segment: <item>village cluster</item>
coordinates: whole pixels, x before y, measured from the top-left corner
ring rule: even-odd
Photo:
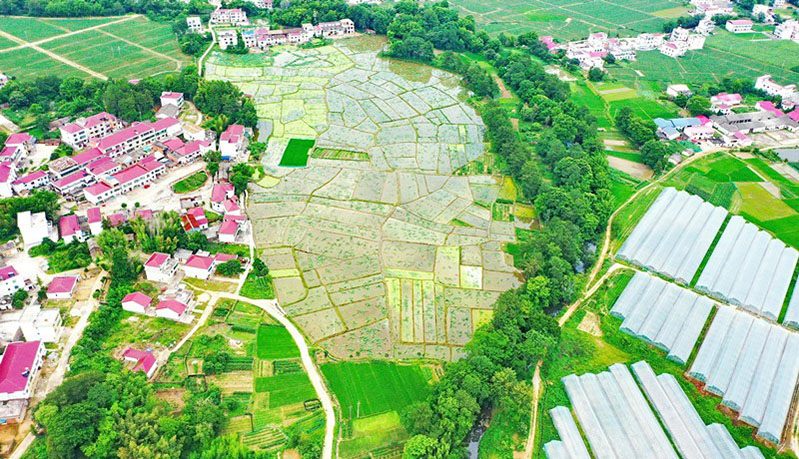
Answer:
[[[710,110],[716,115],[667,119],[659,118],[654,120],[657,127],[657,134],[663,140],[686,140],[699,144],[709,141],[714,141],[721,146],[731,148],[741,148],[753,145],[751,134],[782,130],[790,132],[799,132],[799,93],[793,84],[784,86],[775,82],[770,75],[764,75],[756,79],[754,88],[780,100],[777,105],[769,100],[762,100],[755,103],[753,107],[746,106],[741,94],[718,93],[710,98]],[[690,87],[683,84],[668,85],[667,94],[670,98],[681,96],[691,97]],[[678,155],[673,158],[672,162],[679,161]]]
[[[210,25],[220,25],[227,28],[215,29],[216,38],[221,49],[237,46],[240,38],[246,48],[265,50],[272,46],[288,44],[299,45],[309,42],[316,38],[329,39],[351,36],[356,32],[353,21],[349,19],[329,22],[321,22],[317,25],[309,24],[303,24],[299,27],[295,28],[271,30],[268,26],[252,26],[245,12],[240,9],[226,9],[220,8],[211,13]],[[194,16],[186,18],[189,31],[193,33],[204,33],[203,23],[199,17]],[[261,7],[271,9],[271,0],[267,6]]]
[[[595,68],[603,69],[608,54],[617,60],[635,60],[638,51],[649,51],[658,50],[661,54],[674,58],[684,56],[687,51],[703,49],[706,38],[715,32],[716,26],[714,16],[735,16],[732,4],[726,1],[695,0],[690,3],[694,8],[690,14],[704,16],[693,29],[678,27],[668,33],[642,33],[635,37],[619,38],[609,37],[607,33],[601,32],[590,34],[586,40],[573,41],[563,44],[555,42],[553,36],[540,36],[540,40],[553,55],[563,49],[567,58],[577,60],[581,68],[588,70]],[[771,37],[780,40],[793,40],[799,42],[799,21],[791,19],[776,25]],[[728,19],[723,27],[728,31],[735,34],[749,33],[753,32],[754,22],[749,19]],[[754,6],[753,15],[764,14],[766,24],[775,24],[776,20],[773,15],[773,9],[781,6],[785,0],[776,0],[772,6],[758,4]]]

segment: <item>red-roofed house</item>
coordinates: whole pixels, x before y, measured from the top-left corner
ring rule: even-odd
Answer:
[[[129,127],[104,137],[99,142],[97,147],[103,154],[107,154],[113,158],[123,154],[131,153],[154,142],[179,135],[182,131],[181,122],[174,118],[168,117],[152,123],[148,122],[135,123]]]
[[[182,318],[189,306],[177,300],[171,299],[167,299],[159,302],[156,306],[156,316],[173,320],[178,321]]]
[[[77,190],[94,181],[94,177],[90,175],[84,170],[80,170],[55,181],[51,185],[54,189],[62,195],[65,195]]]
[[[244,134],[244,126],[235,124],[231,124],[220,136],[219,149],[221,156],[223,160],[230,160],[234,159],[244,152],[247,144],[245,135]]]
[[[108,216],[107,219],[112,227],[115,227],[125,223],[128,221],[127,215],[122,212],[118,212]]]
[[[0,268],[0,295],[4,296],[13,294],[18,290],[24,287],[24,279],[19,275],[14,267],[10,265]]]
[[[170,156],[171,159],[179,164],[187,164],[199,158],[212,149],[212,142],[204,140],[194,140],[174,150]]]
[[[183,108],[184,101],[184,97],[183,93],[173,92],[162,92],[160,98],[161,106],[170,105],[176,106],[179,110]]]
[[[211,209],[217,212],[224,212],[224,207],[223,203],[227,200],[233,198],[235,195],[235,191],[233,185],[229,183],[219,183],[213,186],[211,198]]]
[[[26,156],[31,155],[34,151],[35,148],[36,138],[26,133],[17,133],[9,135],[5,143],[5,147],[16,147],[20,151],[19,155]]]
[[[162,140],[166,138],[179,136],[183,133],[181,121],[173,117],[164,117],[152,123],[152,126],[156,136],[156,140]]]
[[[144,264],[144,268],[147,279],[152,281],[165,283],[170,282],[178,268],[177,261],[167,254],[154,252]]]
[[[125,296],[122,301],[122,308],[127,311],[140,314],[145,314],[145,310],[149,307],[152,302],[152,298],[140,292],[132,292]]]
[[[69,299],[72,295],[77,283],[78,278],[75,276],[57,276],[52,279],[47,289],[47,299]]]
[[[789,118],[790,118],[794,121],[799,122],[799,108],[797,108],[787,114]]]
[[[13,163],[8,163],[4,162],[0,164],[0,197],[5,198],[10,198],[13,194],[12,184],[16,179],[16,169]]]
[[[77,240],[81,242],[85,239],[83,232],[80,227],[77,215],[62,216],[59,222],[59,228],[61,237],[67,245],[74,240]]]
[[[741,95],[737,93],[733,94],[723,93],[718,94],[713,96],[712,95],[710,100],[711,104],[711,110],[718,113],[727,114],[732,113],[732,108],[741,104],[742,103],[742,99]]]
[[[186,214],[181,216],[181,220],[183,225],[184,231],[189,232],[203,230],[208,228],[208,220],[202,207],[195,207],[187,210]]]
[[[183,269],[186,276],[201,279],[209,279],[215,265],[215,259],[211,257],[192,255],[183,266]]]
[[[742,33],[748,33],[752,31],[753,25],[753,21],[746,19],[739,19],[735,20],[728,20],[725,25],[725,28],[730,32],[735,34]]]
[[[0,151],[0,162],[6,162],[11,163],[16,162],[20,158],[22,151],[18,147],[14,146],[4,146]]]
[[[105,112],[102,112],[86,118],[77,119],[75,122],[66,124],[60,127],[61,140],[75,149],[84,148],[92,138],[101,138],[113,132],[118,126],[118,121],[115,116]]]
[[[87,210],[87,221],[89,225],[90,231],[92,235],[98,235],[103,231],[102,224],[102,216],[101,211],[99,207],[92,207]]]
[[[85,199],[93,204],[98,205],[114,197],[115,195],[115,189],[106,183],[102,181],[83,189]]]
[[[27,401],[33,394],[33,390],[38,374],[43,362],[45,348],[41,341],[31,341],[27,342],[11,342],[0,359],[0,401],[2,405],[0,412],[5,420],[19,421],[24,417]]]
[[[145,221],[151,221],[153,217],[153,211],[149,209],[136,209],[134,216],[140,218]]]
[[[129,348],[124,351],[122,355],[125,361],[133,362],[133,366],[131,367],[131,371],[143,371],[148,379],[154,374],[156,367],[156,358],[151,352],[138,350],[131,348]]]
[[[225,219],[222,223],[219,229],[218,234],[218,238],[220,242],[229,243],[234,243],[236,238],[240,231],[240,226],[238,222],[234,220]]]
[[[236,199],[229,199],[225,201],[224,200],[223,205],[225,215],[241,215],[241,209],[237,203]]]
[[[80,167],[84,166],[104,156],[102,152],[96,148],[91,148],[86,150],[71,157],[76,164]]]
[[[45,186],[50,183],[50,176],[44,171],[39,170],[28,174],[12,182],[12,187],[15,193],[19,194],[27,190],[31,190]]]
[[[776,117],[780,117],[785,115],[785,113],[776,107],[773,102],[769,101],[759,101],[755,104],[755,108],[760,111],[763,111],[773,113]]]

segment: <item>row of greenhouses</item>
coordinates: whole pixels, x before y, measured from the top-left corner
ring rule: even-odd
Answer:
[[[697,196],[671,188],[666,188],[660,194],[627,239],[617,254],[618,258],[654,272],[659,273],[687,284],[691,281],[727,215],[727,210],[707,203]]]
[[[646,273],[637,272],[616,301],[610,313],[615,316],[623,319],[621,326],[622,331],[637,337],[667,352],[668,358],[685,365],[715,303],[710,299]]]

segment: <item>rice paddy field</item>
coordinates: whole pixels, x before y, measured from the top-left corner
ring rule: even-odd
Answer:
[[[531,228],[531,208],[517,205],[514,185],[505,177],[454,173],[484,154],[482,119],[465,101],[468,96],[454,75],[420,65],[383,60],[376,55],[385,42],[380,37],[361,37],[314,49],[278,47],[268,55],[251,56],[212,55],[206,66],[206,77],[230,80],[253,98],[260,116],[274,121],[274,131],[261,163],[271,180],[251,190],[248,208],[261,258],[270,266],[277,300],[310,341],[320,345],[337,358],[422,359],[457,360],[476,327],[490,317],[491,307],[501,292],[519,285],[521,279],[503,245],[516,242],[516,230]],[[314,151],[304,168],[280,166],[290,139],[316,139]]]
[[[681,83],[696,84],[717,82],[726,77],[754,79],[762,74],[771,74],[776,80],[785,84],[799,81],[799,73],[791,69],[796,66],[796,56],[799,52],[799,44],[788,40],[770,40],[761,34],[732,34],[719,29],[715,34],[707,38],[704,50],[690,51],[684,56],[676,60],[663,55],[658,52],[639,52],[636,61],[631,63],[608,67],[610,74],[620,82],[633,86],[643,82],[659,84],[662,88],[671,83]]]
[[[550,0],[490,0],[486,1],[470,0],[455,0],[453,3],[462,15],[472,15],[480,26],[493,35],[502,32],[516,34],[533,31],[543,35],[550,35],[562,40],[570,40],[583,38],[593,32],[618,32],[624,35],[632,35],[642,32],[658,32],[668,19],[682,15],[688,11],[683,2],[672,0],[580,0],[573,2],[557,2]]]
[[[191,62],[192,58],[182,54],[170,25],[151,21],[141,16],[125,16],[98,19],[88,18],[75,19],[0,17],[0,67],[7,74],[24,79],[46,74],[65,76],[91,77],[96,76],[81,68],[85,68],[107,78],[133,79],[178,70],[184,65]],[[55,58],[46,51],[59,56],[62,60]]]

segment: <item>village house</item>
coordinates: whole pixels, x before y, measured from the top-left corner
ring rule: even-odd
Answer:
[[[226,29],[224,30],[220,30],[216,32],[217,40],[221,49],[224,50],[230,47],[236,46],[238,43],[238,32],[233,29]]]
[[[792,19],[783,22],[775,27],[774,33],[774,37],[781,40],[791,40],[795,41],[799,43],[799,21]]]
[[[666,93],[669,98],[675,98],[681,95],[687,97],[691,97],[692,93],[688,86],[684,84],[673,84],[667,86]]]
[[[211,256],[193,255],[184,263],[183,270],[186,276],[199,279],[208,280],[217,264],[236,258],[236,257],[232,255],[219,253],[212,257]]]
[[[179,136],[182,132],[182,127],[180,121],[171,117],[159,119],[154,122],[143,122],[135,123],[129,127],[102,138],[97,144],[97,148],[100,152],[113,158],[125,154],[132,153],[157,141],[172,137]]]
[[[171,92],[162,92],[160,98],[161,106],[171,105],[176,106],[180,111],[183,107],[184,101],[184,97],[183,93]]]
[[[156,316],[176,321],[180,321],[188,309],[189,306],[177,300],[172,299],[168,299],[159,302],[156,306]]]
[[[186,18],[189,33],[195,33],[200,34],[204,33],[202,22],[200,17],[194,16],[190,16]]]
[[[703,18],[694,29],[696,33],[706,36],[713,34],[716,26],[714,21],[710,18]]]
[[[102,224],[102,216],[101,211],[99,207],[91,207],[86,211],[87,222],[89,226],[90,232],[93,236],[97,236],[101,233],[103,229]]]
[[[235,190],[232,184],[228,183],[218,183],[213,186],[211,197],[211,209],[216,212],[220,213],[224,212],[224,202],[235,197]]]
[[[110,176],[104,178],[93,185],[83,189],[84,196],[91,204],[98,205],[115,197],[126,194],[132,190],[154,182],[160,176],[166,171],[166,167],[152,156],[146,156],[137,163],[125,169]]]
[[[55,276],[48,286],[46,293],[48,299],[62,300],[63,299],[69,299],[72,295],[77,285],[78,278],[75,276]]]
[[[3,312],[0,316],[0,343],[5,344],[11,341],[25,340],[30,341],[38,340],[47,343],[57,342],[63,330],[60,308],[43,308],[36,303],[26,305],[22,310],[12,310]]]
[[[757,133],[778,130],[787,130],[793,132],[799,131],[799,123],[791,118],[789,115],[778,116],[774,113],[770,111],[757,111],[755,112],[742,113],[711,117],[711,119],[718,130],[723,134],[729,136],[736,132],[740,132],[744,134]]]
[[[753,26],[753,21],[746,19],[733,19],[727,21],[725,25],[726,30],[730,32],[735,34],[746,33],[751,33]]]
[[[11,342],[6,348],[0,360],[0,416],[7,422],[20,422],[24,417],[28,405],[28,401],[33,394],[33,389],[42,364],[45,351],[42,341],[30,341],[28,342]]]
[[[0,89],[1,89],[7,84],[9,80],[8,76],[3,73],[0,73]]]
[[[195,207],[187,210],[185,214],[181,216],[181,219],[184,231],[188,232],[204,230],[208,228],[208,220],[202,207]]]
[[[26,157],[34,153],[35,151],[36,138],[27,133],[15,133],[8,136],[5,143],[5,148],[14,147],[18,157]]]
[[[78,216],[73,214],[61,217],[59,223],[59,228],[61,237],[66,245],[75,240],[81,242],[85,240],[86,236],[83,232],[78,221]]]
[[[236,239],[240,233],[246,217],[240,216],[226,216],[220,226],[218,233],[218,238],[220,242],[227,243],[235,243]]]
[[[47,220],[45,212],[32,213],[28,211],[17,213],[17,225],[21,235],[24,244],[27,249],[40,245],[46,237],[55,242],[59,239],[58,234],[51,222]]]
[[[729,94],[723,92],[710,97],[710,101],[711,105],[710,110],[716,113],[728,114],[732,113],[732,109],[742,103],[742,96],[739,94]]]
[[[47,186],[50,182],[50,177],[48,173],[42,170],[38,170],[19,178],[12,182],[12,189],[17,194],[22,194],[23,192]]]
[[[14,267],[10,265],[0,268],[0,296],[11,295],[21,288],[23,288],[25,283],[23,278],[19,275]]]
[[[168,283],[172,280],[178,268],[178,262],[171,256],[164,253],[154,252],[144,264],[144,268],[147,279],[155,282]]]
[[[16,182],[16,168],[11,163],[0,163],[0,197],[5,198],[13,197],[13,189],[12,185],[15,180]]]
[[[754,86],[756,90],[761,90],[769,95],[786,99],[791,98],[796,92],[796,84],[791,84],[783,86],[775,82],[770,75],[763,75],[757,78]]]
[[[210,20],[210,24],[229,24],[241,26],[249,25],[249,22],[247,18],[246,12],[238,8],[232,9],[226,9],[220,8],[211,13]]]
[[[123,352],[122,356],[125,361],[133,364],[130,369],[130,371],[142,371],[148,379],[152,377],[156,369],[156,359],[152,352],[137,350],[129,347]]]
[[[91,139],[104,137],[115,131],[121,124],[115,116],[105,112],[103,112],[84,118],[79,118],[74,122],[65,124],[59,128],[61,141],[75,149],[81,149],[85,147]]]
[[[140,292],[132,292],[125,296],[121,302],[123,310],[139,314],[145,314],[146,309],[150,306],[153,300],[148,296]]]
[[[247,144],[247,140],[244,134],[244,126],[236,124],[230,124],[220,137],[219,144],[219,150],[223,160],[234,160],[245,151]]]

